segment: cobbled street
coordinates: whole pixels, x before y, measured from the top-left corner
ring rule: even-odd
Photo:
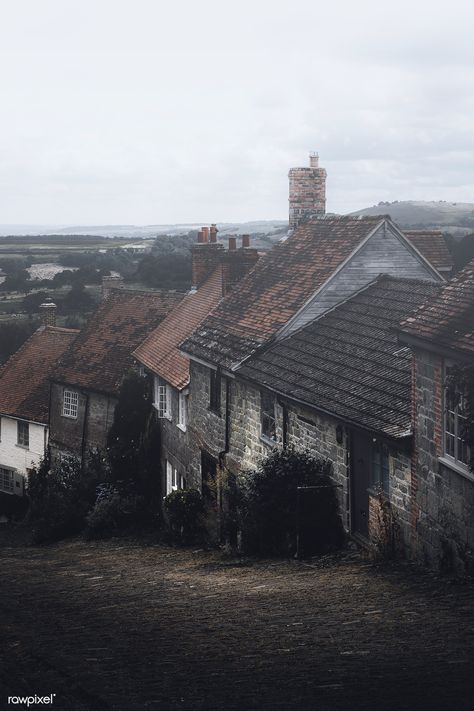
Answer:
[[[353,554],[334,560],[306,563],[295,561],[241,561],[203,550],[183,550],[118,540],[93,544],[75,541],[45,547],[5,546],[0,549],[1,580],[0,605],[2,703],[7,707],[7,695],[55,694],[53,708],[57,711],[161,709],[230,709],[309,709],[317,711],[409,709],[455,711],[474,709],[474,624],[472,586],[419,572],[406,565],[376,566]]]

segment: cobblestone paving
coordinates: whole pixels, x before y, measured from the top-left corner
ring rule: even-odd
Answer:
[[[462,711],[474,708],[474,624],[472,586],[433,578],[404,566],[376,567],[355,556],[312,565],[294,561],[249,562],[226,559],[216,553],[149,546],[120,541],[89,544],[76,541],[45,547],[1,547],[0,611],[2,705],[8,695],[56,693],[52,708],[60,711],[159,710],[311,709],[315,711],[376,710]]]

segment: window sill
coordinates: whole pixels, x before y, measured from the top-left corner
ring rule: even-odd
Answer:
[[[187,431],[187,427],[183,425],[180,424],[176,424],[177,428],[184,433]]]
[[[451,460],[446,457],[439,457],[438,459],[439,463],[448,468],[449,468],[470,481],[474,483],[474,473],[470,472],[470,471],[466,465],[459,464],[455,461]]]
[[[62,413],[61,416],[64,418],[68,419],[77,420],[77,414],[76,416],[72,415],[70,415]]]
[[[209,406],[208,411],[212,413],[220,418],[221,418],[221,411],[212,407]]]
[[[260,435],[260,441],[264,443],[266,445],[273,448],[277,446],[278,442],[275,440],[268,437],[264,435]]]
[[[24,445],[17,443],[16,442],[15,446],[23,450],[28,451],[30,450],[29,445]]]

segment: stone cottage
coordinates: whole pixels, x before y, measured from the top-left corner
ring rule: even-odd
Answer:
[[[412,546],[416,556],[431,565],[437,565],[472,571],[474,562],[474,476],[469,467],[470,451],[463,437],[463,425],[465,418],[463,394],[453,398],[446,386],[450,371],[455,365],[464,364],[474,365],[474,262],[470,262],[450,283],[444,286],[436,298],[429,300],[415,315],[404,320],[400,328],[399,337],[401,345],[409,346],[413,353],[413,420],[414,440],[412,464],[411,491],[412,507],[411,512]]]
[[[388,217],[327,217],[313,218],[299,226],[291,236],[262,257],[236,290],[228,295],[180,347],[191,360],[188,421],[193,433],[188,477],[194,482],[202,483],[203,490],[216,490],[214,483],[220,471],[251,467],[273,446],[285,438],[284,402],[240,375],[240,369],[255,354],[303,328],[364,289],[382,274],[435,284],[445,281],[440,274]],[[336,450],[336,457],[345,458],[344,444]]]
[[[112,423],[121,383],[125,375],[133,366],[132,352],[183,297],[182,293],[163,291],[143,291],[111,288],[106,291],[103,301],[74,342],[70,346],[60,359],[51,377],[50,424],[50,446],[53,459],[62,456],[74,456],[82,459],[89,450],[105,447],[108,430]]]
[[[28,470],[39,463],[45,452],[48,442],[48,434],[50,387],[49,380],[58,360],[77,337],[78,331],[43,324],[3,366],[0,371],[0,491],[12,494],[22,494]]]
[[[188,424],[189,358],[179,351],[179,344],[193,332],[258,259],[258,252],[251,247],[247,236],[243,235],[241,247],[237,248],[236,238],[231,238],[228,251],[217,240],[217,230],[214,225],[209,228],[204,228],[199,232],[198,241],[192,248],[193,286],[183,300],[175,306],[161,323],[132,354],[152,377],[153,384],[154,404],[161,423],[161,470],[162,474],[161,491],[165,495],[178,488],[196,484],[196,480],[189,480],[191,448],[189,438],[193,436]]]

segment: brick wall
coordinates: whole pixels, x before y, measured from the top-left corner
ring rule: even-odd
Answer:
[[[415,415],[415,455],[413,459],[412,482],[412,494],[414,502],[412,525],[414,556],[432,567],[451,568],[458,572],[473,571],[474,547],[474,480],[469,473],[446,463],[443,456],[443,362],[441,356],[421,350],[415,350],[416,363],[413,376]]]
[[[289,225],[290,229],[295,229],[299,223],[313,215],[320,214],[325,214],[326,206],[326,170],[318,167],[317,160],[314,156],[311,160],[310,167],[293,168],[289,172]]]

